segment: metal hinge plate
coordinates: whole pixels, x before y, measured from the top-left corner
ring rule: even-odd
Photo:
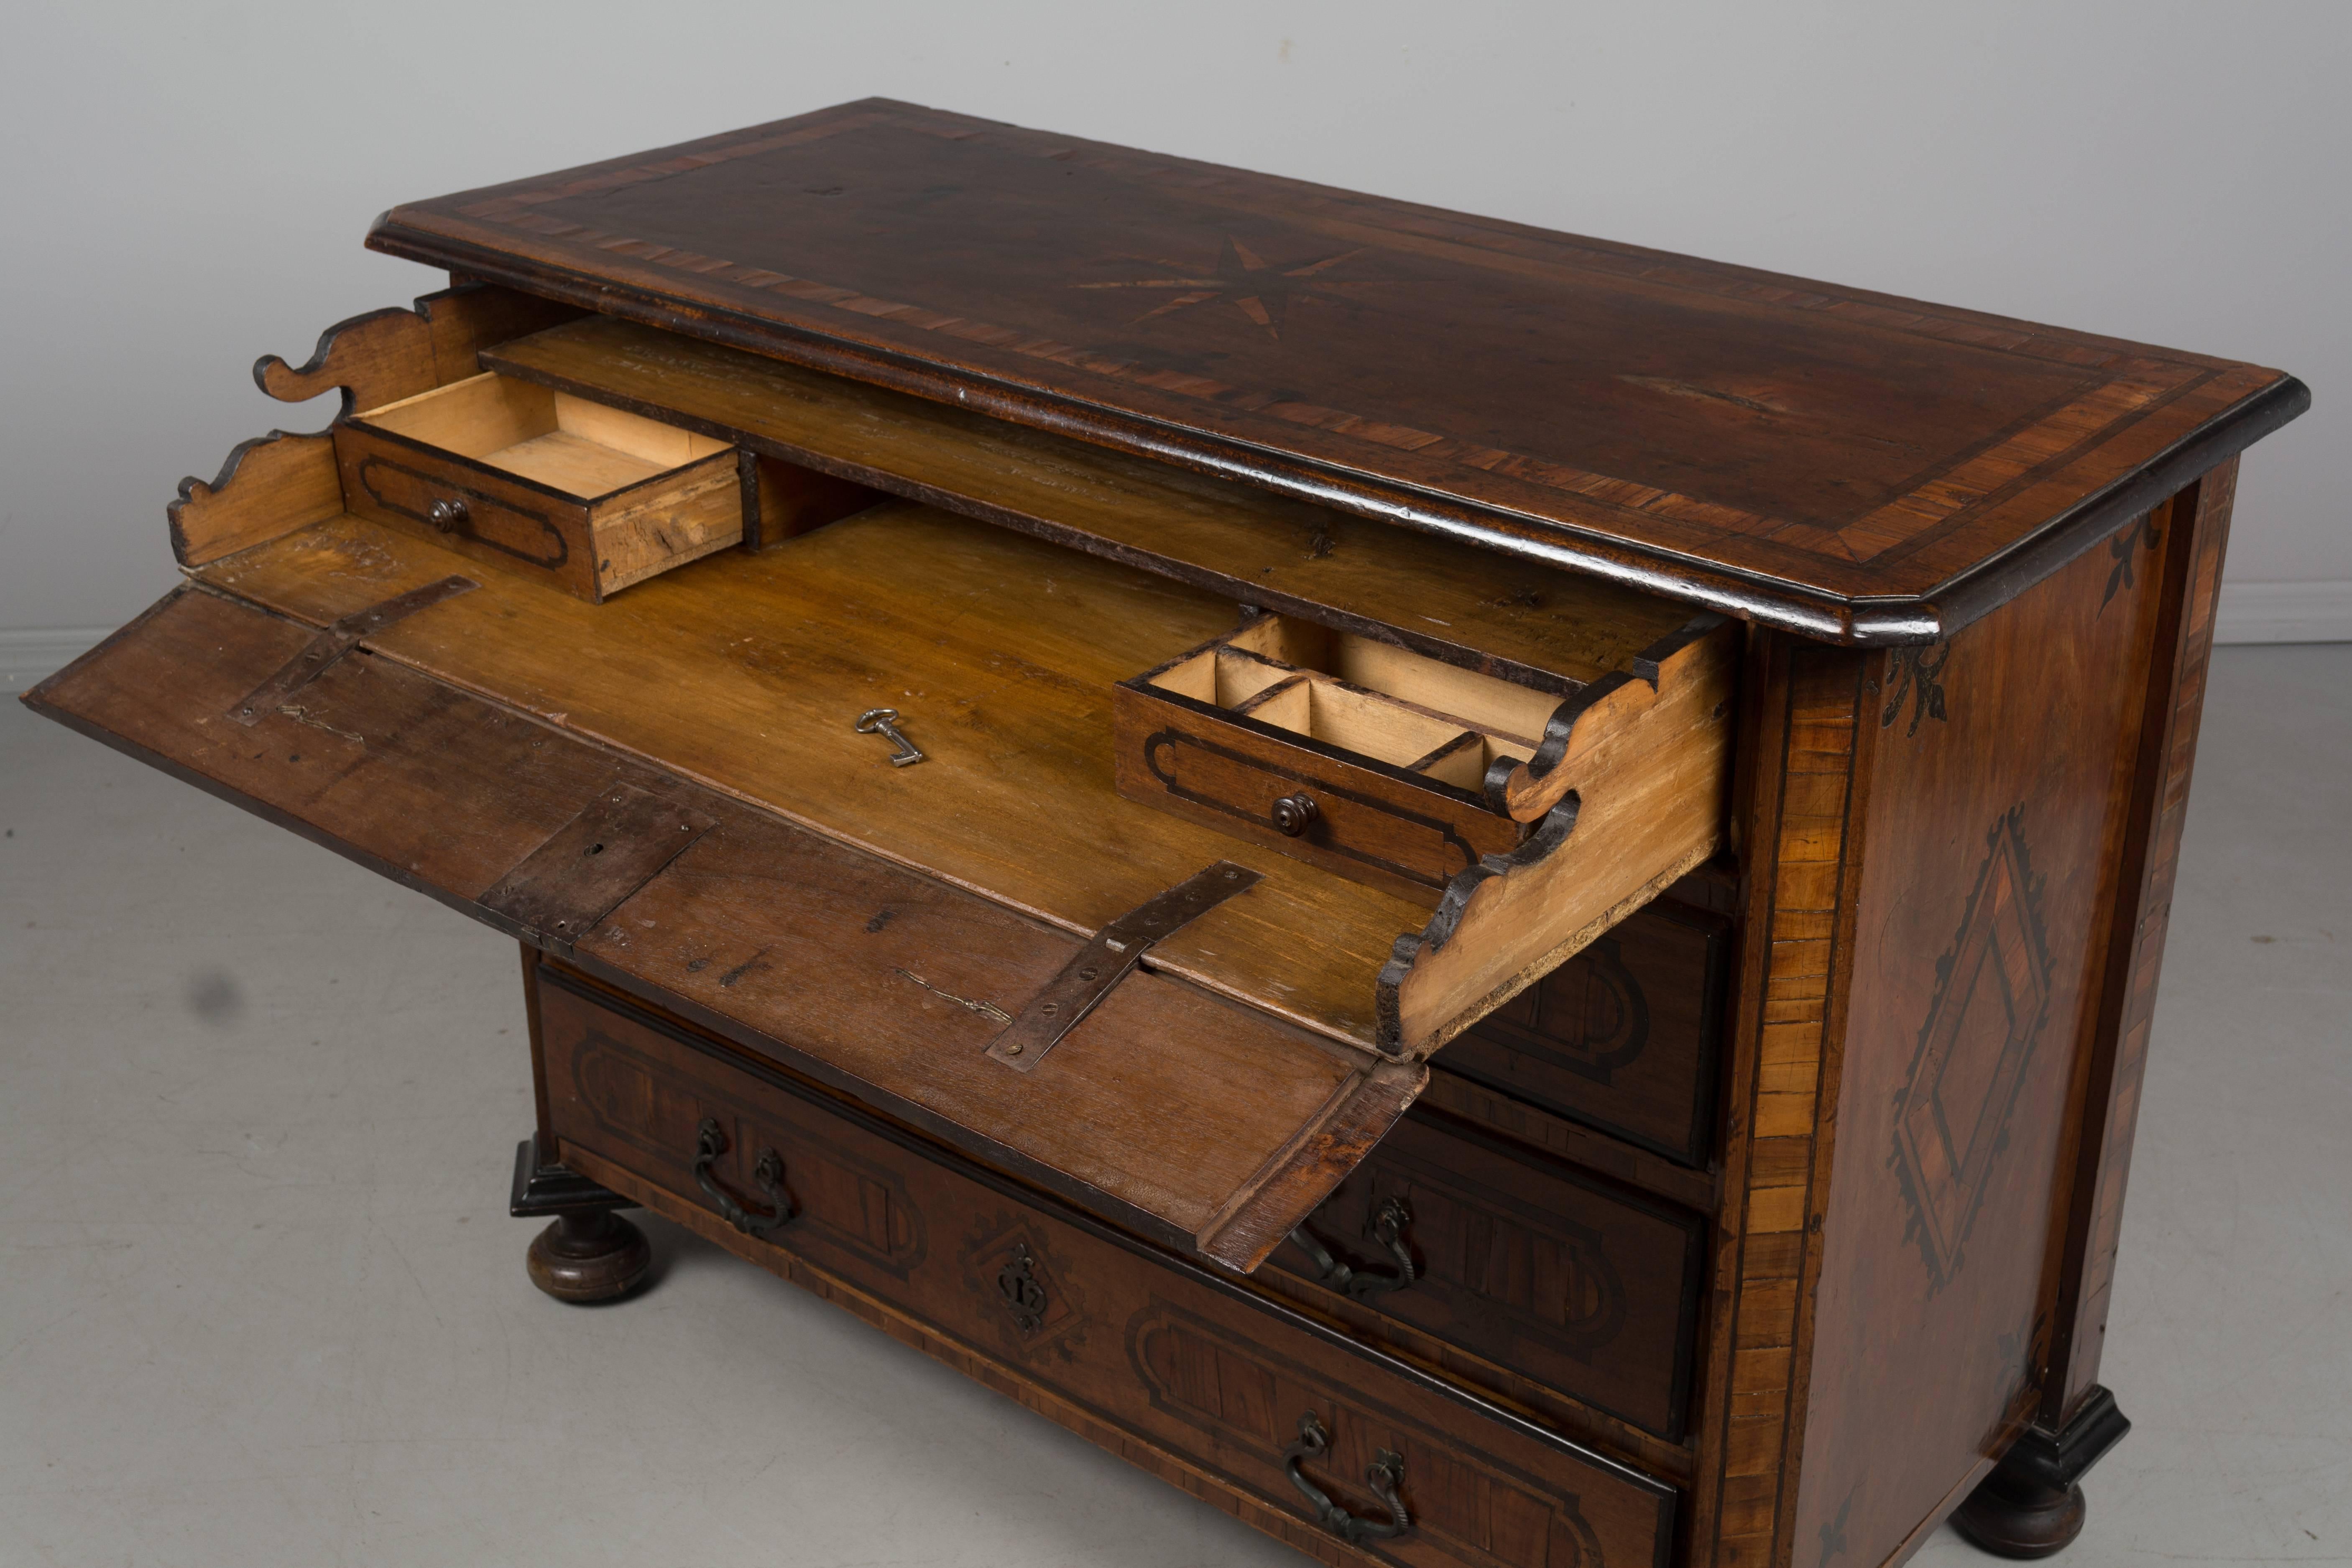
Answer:
[[[305,647],[227,712],[231,719],[248,728],[269,715],[362,640],[410,615],[478,587],[473,580],[454,574],[344,616],[318,632]]]
[[[1135,966],[1149,946],[1262,879],[1260,873],[1229,861],[1219,861],[1102,928],[992,1042],[985,1054],[1018,1071],[1030,1072]]]

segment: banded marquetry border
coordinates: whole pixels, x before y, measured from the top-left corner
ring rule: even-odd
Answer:
[[[1753,276],[1717,263],[1562,237],[1286,181],[1270,182],[1300,197],[1299,216],[1406,250],[1439,246],[1491,264],[1587,273],[1778,310],[1816,311],[1884,330],[2039,360],[2083,372],[2084,386],[1891,500],[1842,522],[1827,524],[1772,516],[1541,458],[1142,362],[1021,329],[876,296],[840,282],[799,277],[674,247],[657,238],[594,228],[538,210],[547,204],[638,184],[869,127],[889,125],[950,141],[994,140],[1027,155],[1181,188],[1193,197],[1256,189],[1266,178],[1187,161],[1158,158],[879,100],[808,121],[783,121],[641,163],[593,166],[565,179],[501,188],[453,209],[457,217],[518,230],[578,251],[594,251],[981,345],[1412,455],[1414,460],[1492,475],[1685,530],[1691,548],[1741,537],[1857,566],[1923,548],[2159,408],[2227,374],[2223,362],[2054,335],[1960,312]]]
[[[2133,1142],[2213,640],[2214,621],[2239,467],[2232,457],[2170,503],[2166,585],[2172,642],[2151,680],[2140,778],[2136,784],[2128,843],[2145,845],[2145,861],[2123,878],[2127,900],[2118,912],[2085,1114],[2091,1124],[2078,1164],[2041,1422],[2055,1429],[2096,1384]]]
[[[1759,997],[1741,1019],[1748,1035],[1734,1094],[1726,1237],[1719,1258],[1727,1321],[1717,1328],[1717,1355],[1728,1354],[1729,1377],[1704,1442],[1719,1458],[1692,1562],[1718,1568],[1765,1568],[1783,1558],[1794,1516],[1795,1468],[1801,1446],[1809,1315],[1803,1309],[1819,1269],[1818,1247],[1809,1244],[1825,1176],[1836,1094],[1838,977],[1848,908],[1859,753],[1866,736],[1863,679],[1868,657],[1783,641],[1774,654],[1789,662],[1778,714],[1777,778],[1759,786],[1778,795],[1759,817],[1758,845],[1769,845],[1769,902],[1748,917],[1762,923],[1761,959],[1747,978]]]
[[[667,178],[715,164],[878,125],[895,126],[952,142],[991,141],[1036,159],[1065,163],[1202,196],[1278,187],[1296,198],[1295,211],[1344,218],[1397,237],[1448,242],[1523,268],[1532,263],[1567,273],[1591,272],[1793,311],[1819,312],[1885,330],[2093,370],[2113,365],[2126,350],[1978,313],[1769,275],[1703,258],[1623,246],[1170,156],[1151,154],[885,100],[870,100],[693,142],[666,160],[587,166],[560,184],[500,187],[500,195],[461,210],[474,215],[509,201],[530,205]],[[2164,362],[2217,368],[2224,363],[2184,354]]]
[[[655,266],[942,335],[1153,389],[1306,426],[1360,441],[1517,479],[1616,508],[1725,532],[1767,536],[1797,524],[1520,453],[1480,446],[1421,429],[1288,398],[1268,389],[1242,388],[1187,371],[1156,366],[1034,332],[870,295],[852,287],[777,272],[672,247],[660,240],[588,227],[537,212],[535,204],[558,199],[579,187],[619,182],[613,177],[481,201],[458,209],[460,216]]]
[[[1919,530],[1946,526],[2006,489],[2048,470],[2114,431],[2117,425],[2216,376],[2215,371],[2146,358],[2126,359],[2114,377],[1895,500],[1835,528],[1770,516],[1543,458],[1283,396],[1269,389],[1243,388],[1188,371],[1151,365],[1031,331],[881,298],[846,285],[786,274],[673,247],[661,240],[589,227],[535,211],[535,204],[622,180],[616,175],[475,203],[458,210],[461,216],[681,272],[943,335],[1109,378],[1270,417],[1581,498],[1614,509],[1727,535],[1766,539],[1864,564],[1889,549],[1919,543]],[[759,148],[816,137],[771,139]]]

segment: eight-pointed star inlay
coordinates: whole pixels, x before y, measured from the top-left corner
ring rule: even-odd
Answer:
[[[1139,322],[1225,298],[1246,317],[1278,341],[1292,304],[1338,304],[1345,301],[1330,289],[1349,288],[1349,283],[1318,280],[1318,275],[1371,248],[1360,247],[1279,271],[1237,239],[1227,236],[1224,240],[1212,276],[1078,283],[1075,287],[1087,289],[1136,289],[1184,290],[1181,294],[1134,319]],[[1184,264],[1169,262],[1172,268]]]

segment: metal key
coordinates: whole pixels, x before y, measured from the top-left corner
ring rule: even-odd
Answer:
[[[880,733],[898,748],[890,760],[895,768],[908,766],[926,760],[925,754],[917,748],[896,728],[900,716],[895,709],[878,708],[863,713],[855,723],[855,730],[861,733]]]

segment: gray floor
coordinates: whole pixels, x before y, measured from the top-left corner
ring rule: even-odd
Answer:
[[[510,1151],[530,1116],[512,950],[469,921],[6,704],[0,714],[0,1564],[673,1563],[1103,1565],[1287,1564],[1304,1561],[816,1301],[654,1220],[661,1282],[631,1305],[563,1309],[528,1287],[520,1262],[530,1227],[502,1214]],[[2226,649],[2213,679],[2143,1116],[2105,1373],[2138,1428],[2090,1480],[2091,1521],[2069,1563],[2352,1562],[2352,647]],[[1947,1533],[1919,1561],[1986,1563]]]

